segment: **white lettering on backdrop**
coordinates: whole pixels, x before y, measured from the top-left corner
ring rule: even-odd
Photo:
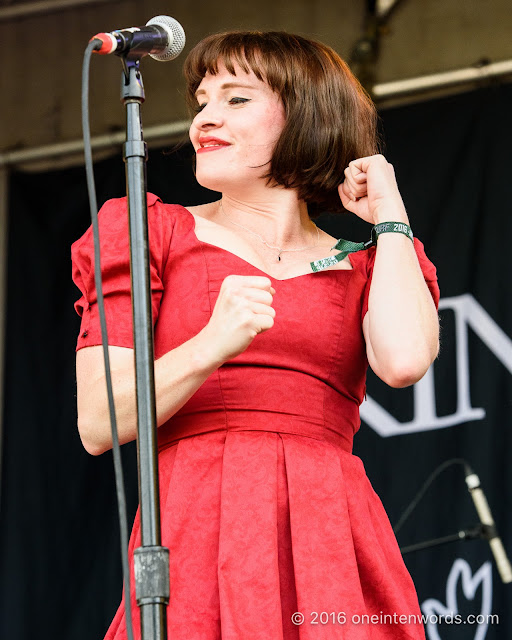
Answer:
[[[414,418],[408,422],[400,422],[369,396],[362,404],[360,411],[361,418],[382,437],[387,437],[444,428],[475,420],[482,420],[485,416],[485,409],[472,407],[470,393],[470,371],[468,351],[468,327],[472,329],[487,347],[512,374],[512,341],[473,297],[469,293],[460,296],[441,299],[439,306],[439,311],[448,309],[454,311],[455,321],[457,406],[454,414],[438,417],[436,413],[436,403],[434,385],[434,376],[435,362],[423,378],[414,387]]]

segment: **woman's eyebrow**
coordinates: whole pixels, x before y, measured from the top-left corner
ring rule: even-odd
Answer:
[[[219,88],[222,90],[234,88],[257,89],[257,87],[251,84],[237,83],[229,82],[231,83],[225,83]],[[207,93],[206,90],[202,89],[198,89],[195,93],[196,97],[201,94]]]

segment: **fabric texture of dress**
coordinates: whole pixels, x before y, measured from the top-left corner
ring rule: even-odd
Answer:
[[[169,639],[176,640],[407,640],[425,639],[417,597],[382,503],[371,486],[360,459],[352,454],[352,440],[360,425],[359,406],[364,399],[367,362],[362,328],[375,256],[375,247],[349,255],[352,270],[328,269],[279,281],[231,252],[197,239],[193,214],[180,205],[166,205],[150,193],[148,207],[155,355],[157,359],[196,335],[208,323],[224,278],[230,274],[266,276],[273,282],[275,326],[255,338],[248,349],[213,372],[187,403],[158,430],[162,544],[170,549],[170,601],[167,612]],[[133,347],[126,199],[109,200],[99,212],[103,282],[110,345]],[[91,228],[72,246],[73,280],[83,293],[74,306],[83,319],[76,349],[101,344],[94,278],[92,232]],[[426,257],[421,241],[413,240],[419,262],[436,305],[440,299],[435,267]],[[124,605],[120,606],[105,640],[126,640]],[[138,512],[130,540],[130,557],[140,541]],[[140,638],[139,610],[132,599],[135,638]],[[302,625],[291,621],[295,611],[305,616]]]

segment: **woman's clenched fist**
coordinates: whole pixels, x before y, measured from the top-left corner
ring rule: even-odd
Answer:
[[[275,291],[269,278],[262,276],[252,276],[230,275],[224,279],[211,317],[203,332],[208,335],[216,359],[224,362],[233,358],[245,351],[257,335],[271,328],[274,324],[275,312],[272,304]]]

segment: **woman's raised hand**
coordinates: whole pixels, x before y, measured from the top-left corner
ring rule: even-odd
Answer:
[[[215,358],[224,362],[233,358],[246,350],[256,336],[272,327],[274,323],[275,311],[272,305],[273,297],[275,290],[271,285],[271,280],[263,276],[251,276],[229,275],[223,281],[211,318],[203,332],[208,339],[215,354]]]
[[[396,181],[393,166],[387,161],[383,155],[378,154],[372,156],[360,158],[350,162],[345,171],[345,180],[338,188],[339,193],[343,206],[349,211],[373,225],[387,220],[405,221],[406,215],[405,208]]]

